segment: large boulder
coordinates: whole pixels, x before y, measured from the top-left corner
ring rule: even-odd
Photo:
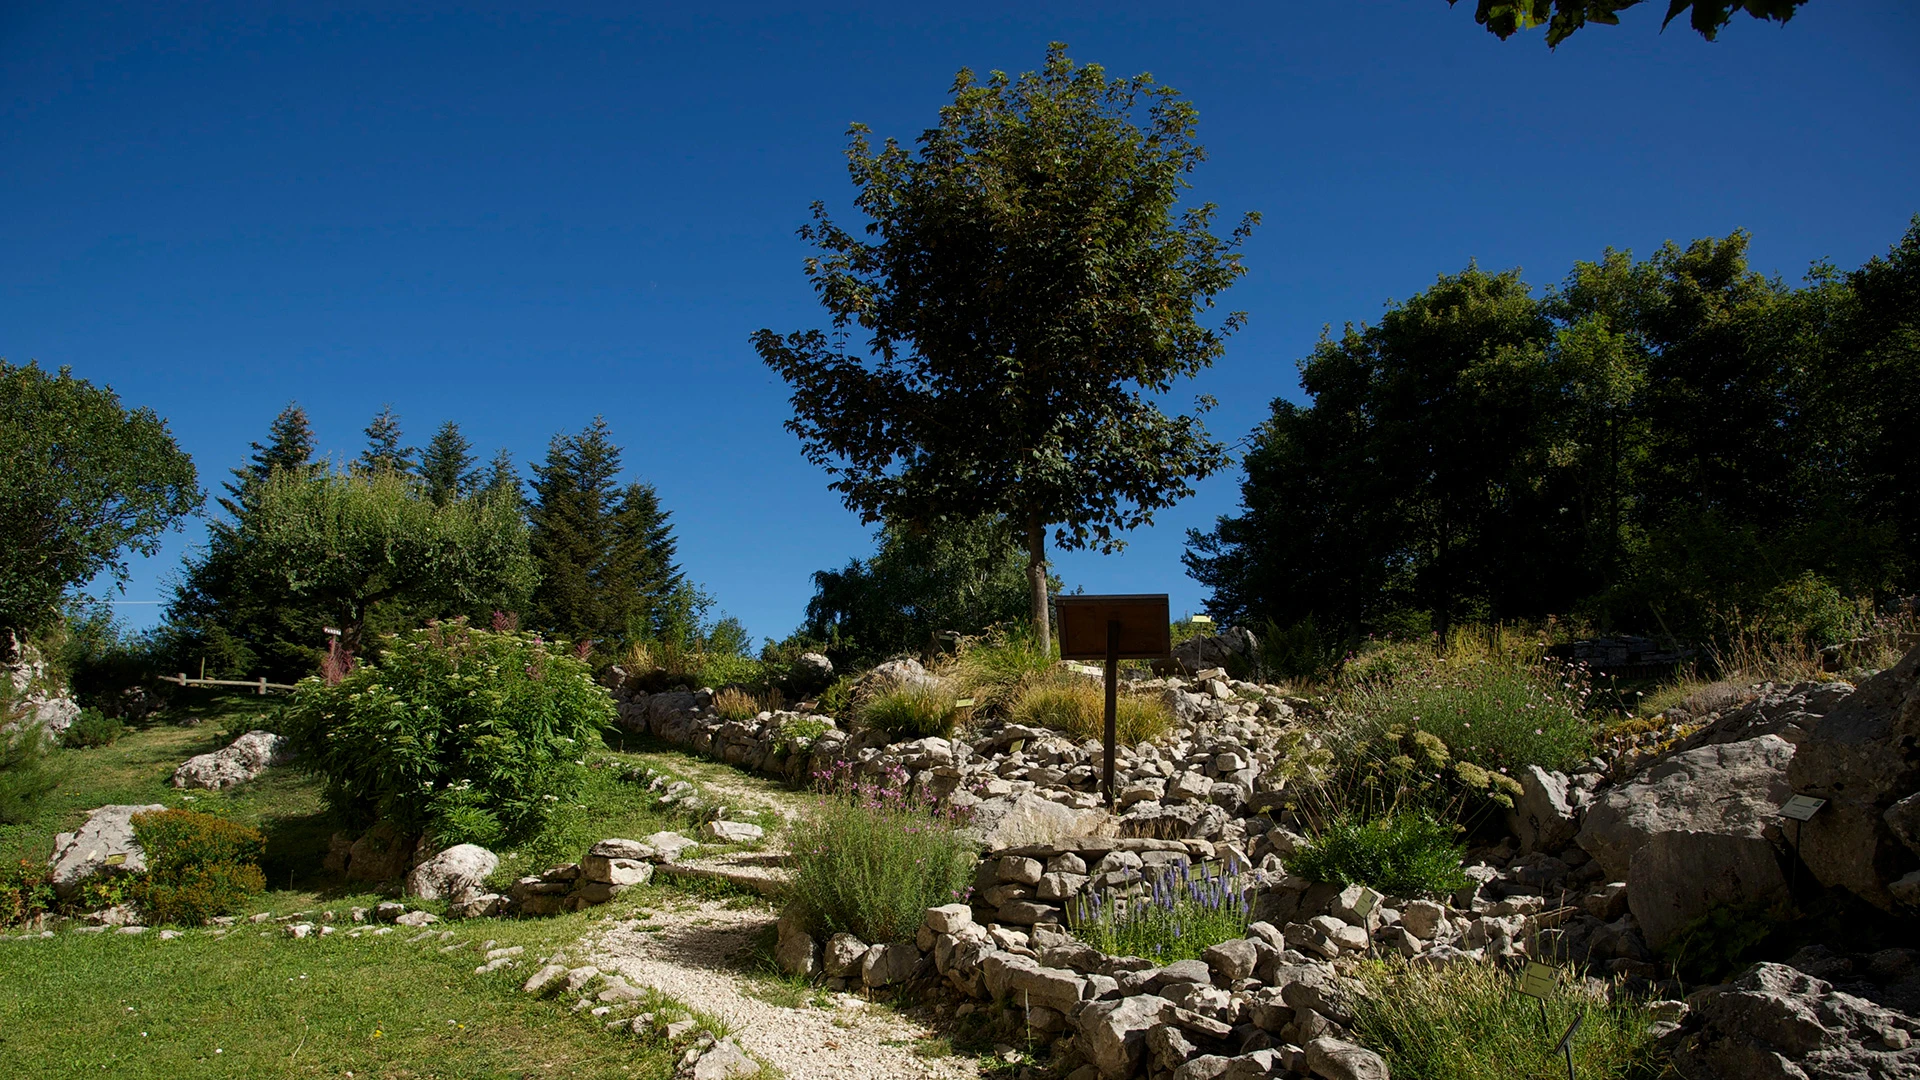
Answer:
[[[1795,754],[1793,746],[1777,736],[1769,735],[1752,740],[1703,747],[1670,756],[1601,797],[1588,811],[1575,841],[1598,861],[1610,881],[1625,879],[1634,854],[1656,833],[1680,831],[1715,832],[1730,835],[1778,838],[1778,809],[1791,795],[1786,771]]]
[[[414,867],[407,877],[405,895],[432,900],[460,901],[483,890],[479,887],[499,866],[499,857],[486,848],[472,844],[460,844],[446,849]]]
[[[1677,1073],[1688,1080],[1920,1080],[1920,1022],[1855,996],[1835,991],[1829,983],[1782,964],[1759,964],[1728,984],[1700,990],[1688,998],[1689,1011],[1673,1058]]]
[[[284,763],[294,756],[290,740],[262,729],[244,733],[224,749],[190,758],[174,771],[171,782],[174,787],[220,790],[249,781],[269,767]]]
[[[1566,774],[1545,770],[1536,764],[1523,767],[1517,777],[1523,792],[1507,815],[1507,823],[1525,851],[1557,851],[1573,840],[1578,828],[1576,809],[1570,797],[1570,783]]]
[[[146,870],[144,854],[134,837],[131,819],[138,814],[166,810],[163,804],[121,804],[101,807],[89,812],[89,818],[76,832],[57,834],[49,862],[52,884],[57,895],[64,899],[73,896],[85,881],[97,875],[133,874]]]
[[[1626,878],[1628,904],[1649,947],[1663,950],[1694,923],[1722,906],[1746,909],[1755,917],[1785,909],[1789,901],[1788,882],[1773,844],[1763,837],[1688,830],[1656,833],[1634,855]]]
[[[956,796],[954,804],[970,807],[971,818],[966,830],[984,849],[993,850],[1050,843],[1071,838],[1117,836],[1119,824],[1103,809],[1076,810],[1029,793],[1016,796],[1002,796],[976,801]]]
[[[856,696],[863,697],[895,690],[942,690],[945,685],[941,679],[927,671],[919,661],[909,658],[888,660],[877,665],[861,678],[856,688]]]
[[[1903,816],[1894,809],[1920,790],[1920,646],[1916,646],[1896,665],[1864,681],[1855,692],[1841,699],[1807,735],[1787,772],[1794,792],[1827,800],[1827,804],[1799,828],[1798,847],[1801,858],[1823,885],[1844,888],[1884,910],[1894,911],[1897,902],[1888,885],[1920,867],[1920,855],[1901,834]]]

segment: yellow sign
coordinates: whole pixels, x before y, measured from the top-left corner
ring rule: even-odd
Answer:
[[[1521,976],[1519,987],[1520,993],[1543,1000],[1552,994],[1557,984],[1557,974],[1554,968],[1549,965],[1531,961],[1526,964]]]

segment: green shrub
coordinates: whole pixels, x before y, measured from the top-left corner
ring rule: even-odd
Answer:
[[[250,898],[264,890],[265,880],[258,864],[265,851],[265,838],[259,831],[215,816],[184,810],[173,810],[134,815],[132,822],[135,837],[146,857],[148,871],[132,885],[131,896],[150,922],[201,925],[213,917],[243,910]]]
[[[456,622],[431,626],[389,640],[382,656],[330,685],[317,677],[301,681],[284,712],[281,727],[301,756],[301,766],[324,777],[326,801],[353,826],[384,820],[406,833],[428,831],[442,844],[520,839],[537,833],[555,805],[571,799],[582,781],[584,756],[610,726],[615,711],[609,695],[592,681],[587,663],[533,635],[511,631],[489,632]]]
[[[1209,947],[1246,936],[1251,916],[1240,868],[1230,866],[1210,872],[1203,868],[1197,875],[1185,861],[1166,865],[1140,896],[1122,897],[1091,889],[1078,895],[1068,913],[1075,935],[1108,955],[1144,957],[1162,965],[1185,959],[1199,959]]]
[[[38,722],[24,722],[10,732],[0,731],[0,824],[21,824],[34,819],[44,798],[59,782],[47,763],[46,738]]]
[[[1363,964],[1358,973],[1368,992],[1354,997],[1354,1039],[1384,1056],[1392,1075],[1432,1080],[1534,1080],[1565,1075],[1564,1057],[1554,1052],[1558,1038],[1578,1015],[1585,1018],[1570,1045],[1576,1075],[1583,1080],[1651,1080],[1664,1074],[1663,1063],[1648,1029],[1653,1019],[1644,1005],[1620,994],[1609,1001],[1586,992],[1575,972],[1564,969],[1553,992],[1542,1002],[1519,993],[1516,974],[1488,962],[1417,965],[1392,958]]]
[[[1757,629],[1777,641],[1806,643],[1817,648],[1845,641],[1859,633],[1871,622],[1871,606],[1848,598],[1836,587],[1816,573],[1806,570],[1801,575],[1770,590],[1762,599],[1754,621]]]
[[[62,733],[61,742],[64,747],[71,749],[96,748],[110,745],[126,732],[125,725],[119,720],[105,715],[96,709],[90,707],[83,710],[71,725]]]
[[[853,711],[854,690],[858,683],[858,679],[850,675],[840,677],[821,693],[816,701],[816,709],[823,714],[837,718],[849,717]]]
[[[952,694],[932,686],[903,686],[878,693],[860,706],[858,716],[864,726],[886,732],[895,737],[915,738],[951,735],[955,720],[955,700]]]
[[[1287,870],[1315,881],[1367,885],[1389,895],[1408,897],[1432,897],[1448,895],[1469,883],[1460,863],[1465,849],[1454,842],[1454,828],[1423,812],[1407,810],[1369,821],[1350,815],[1336,818],[1286,860]]]
[[[1078,740],[1101,739],[1104,735],[1104,687],[1089,679],[1070,675],[1056,676],[1027,685],[1014,700],[1009,715],[1017,723],[1063,731]],[[1172,724],[1172,713],[1160,699],[1122,694],[1116,698],[1116,737],[1119,744],[1131,746],[1150,741],[1168,731]]]
[[[908,794],[900,771],[878,781],[856,781],[845,762],[822,781],[823,796],[791,830],[792,896],[802,906],[816,937],[844,931],[872,944],[911,938],[922,922],[926,908],[965,900],[969,894],[979,846],[958,829],[962,822],[923,797]]]
[[[813,742],[830,729],[825,718],[790,716],[781,721],[775,735],[773,749],[776,754],[784,754],[792,752],[804,752],[810,748]]]
[[[0,926],[19,925],[53,909],[56,901],[49,868],[42,862],[22,859],[14,865],[0,869]]]

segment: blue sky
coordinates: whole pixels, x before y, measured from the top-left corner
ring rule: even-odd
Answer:
[[[1795,280],[1819,257],[1849,268],[1892,245],[1920,205],[1920,7],[1907,0],[1813,0],[1787,28],[1740,18],[1711,45],[1678,26],[1661,35],[1654,3],[1548,51],[1537,36],[1500,43],[1441,0],[1373,0],[1343,4],[712,5],[585,4],[489,11],[475,5],[13,3],[0,10],[0,357],[65,366],[161,413],[214,487],[290,399],[308,408],[324,450],[352,457],[369,416],[391,403],[417,446],[446,418],[458,421],[484,458],[503,446],[525,467],[556,433],[607,416],[632,477],[654,483],[674,516],[684,568],[757,635],[781,637],[800,621],[813,571],[870,551],[870,537],[785,433],[786,392],[746,345],[751,330],[820,326],[793,232],[818,198],[850,217],[843,134],[853,120],[908,140],[933,122],[957,68],[1031,70],[1051,39],[1119,74],[1149,71],[1196,102],[1211,160],[1195,175],[1195,198],[1265,215],[1227,305],[1252,315],[1225,358],[1187,390],[1220,398],[1209,427],[1231,442],[1247,435],[1276,396],[1298,397],[1295,365],[1326,324],[1375,319],[1384,304],[1467,264],[1523,268],[1536,287],[1558,281],[1576,259],[1749,228],[1757,267]],[[1204,596],[1179,565],[1185,532],[1235,508],[1237,469],[1134,535],[1125,555],[1066,554],[1058,572],[1087,591],[1170,592],[1175,612],[1199,610]],[[123,599],[154,602],[202,527],[195,522],[135,569]],[[157,605],[126,605],[135,626],[157,618]]]

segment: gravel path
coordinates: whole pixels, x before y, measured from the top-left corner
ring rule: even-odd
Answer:
[[[741,970],[741,957],[776,916],[764,907],[739,908],[738,903],[688,897],[645,919],[625,920],[582,943],[585,963],[621,973],[636,985],[654,987],[691,1007],[730,1021],[742,1048],[783,1071],[790,1080],[946,1080],[979,1076],[973,1061],[961,1056],[927,1059],[914,1054],[913,1042],[932,1033],[897,1013],[846,994],[825,995],[832,1005],[787,1008],[764,1001],[743,992],[756,977]]]

